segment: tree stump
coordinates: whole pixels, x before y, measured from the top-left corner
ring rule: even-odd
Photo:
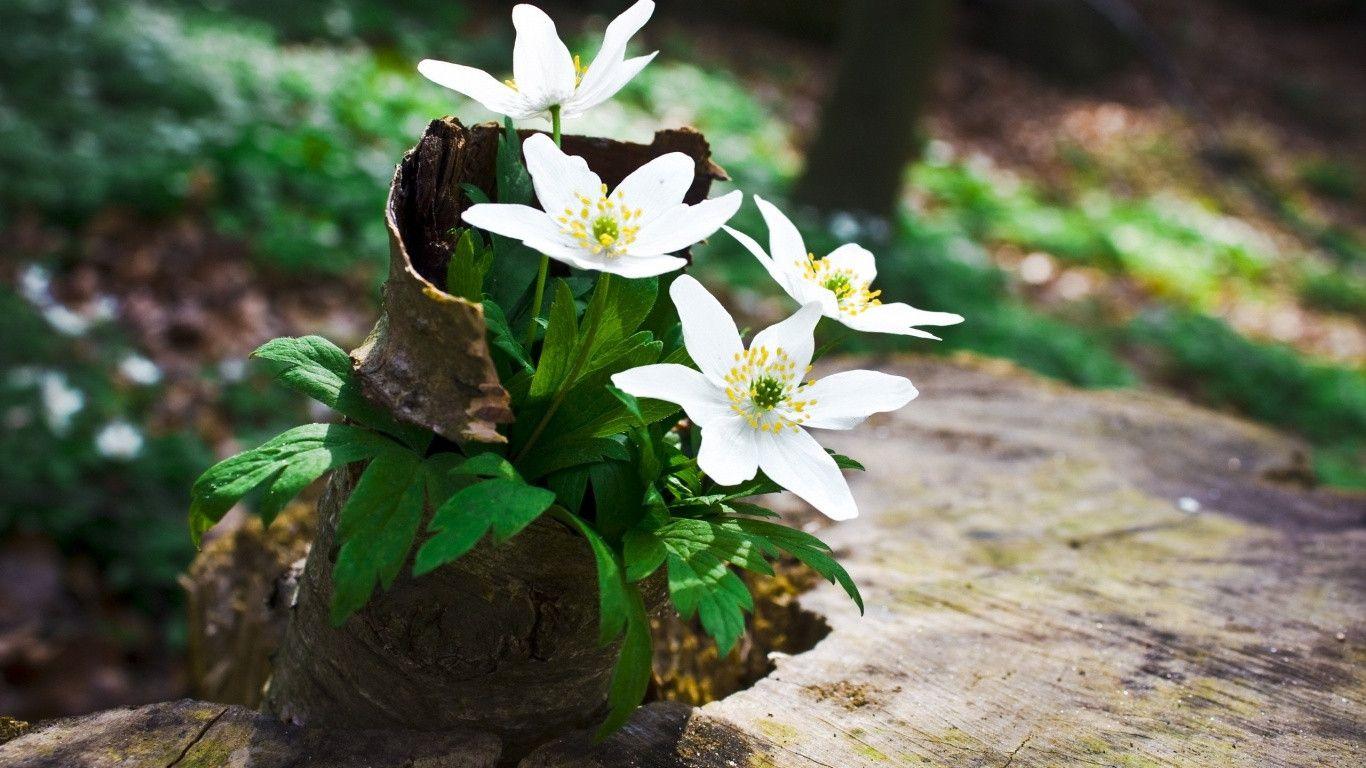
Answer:
[[[333,474],[319,507],[318,527],[265,699],[265,708],[292,723],[309,726],[472,730],[494,734],[503,740],[505,756],[521,754],[548,738],[590,725],[603,717],[616,650],[599,646],[597,570],[586,542],[567,526],[545,517],[504,545],[482,545],[456,562],[418,579],[405,575],[339,628],[328,621],[339,513],[359,476],[357,467]],[[450,118],[435,122],[397,169],[385,214],[391,238],[391,268],[384,292],[383,313],[370,337],[352,356],[366,396],[398,417],[456,443],[504,441],[495,428],[514,417],[487,350],[482,306],[441,290],[460,214],[470,201],[459,185],[472,182],[493,196],[498,127],[489,123],[469,130]],[[686,202],[703,200],[713,179],[724,178],[700,133],[662,130],[649,145],[567,136],[564,150],[582,156],[609,186],[658,155],[680,150],[694,159],[697,171]]]
[[[775,670],[751,687],[698,708],[662,701],[643,707],[620,732],[596,746],[585,731],[545,744],[521,761],[522,768],[662,768],[944,766],[1342,766],[1362,764],[1366,750],[1366,497],[1309,488],[1301,444],[1269,430],[1149,393],[1077,391],[991,362],[900,358],[881,361],[840,361],[834,367],[874,367],[909,376],[923,392],[918,402],[852,432],[828,436],[832,447],[858,455],[869,468],[851,479],[863,516],[822,531],[863,588],[869,611],[861,618],[838,589],[824,584],[798,598],[801,608],[824,617],[830,633],[810,651],[774,657]],[[23,766],[110,765],[94,757],[116,749],[123,766],[166,766],[194,736],[169,717],[163,738],[171,751],[137,751],[148,733],[99,716],[42,726],[0,747],[0,764]],[[490,759],[476,740],[455,745],[450,760]],[[253,755],[250,739],[238,761],[182,764],[276,766]],[[53,758],[54,728],[63,728],[66,750]]]

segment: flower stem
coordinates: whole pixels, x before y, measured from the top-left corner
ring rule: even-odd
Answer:
[[[534,341],[541,310],[548,273],[549,263],[549,258],[543,254],[540,259],[531,308],[533,313],[524,335],[524,344],[529,347]],[[556,145],[560,146],[562,142],[561,127],[561,109],[559,105],[549,107],[552,125],[552,139]]]
[[[514,458],[514,464],[524,458],[537,441],[564,400],[583,367],[587,362],[603,318],[604,312],[594,313],[591,324],[585,329],[578,353],[556,391],[546,411]],[[598,291],[610,290],[611,274],[603,272],[600,276],[594,289],[595,296]]]

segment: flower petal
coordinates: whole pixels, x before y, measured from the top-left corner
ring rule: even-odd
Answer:
[[[858,331],[888,333],[913,336],[938,340],[937,336],[914,327],[920,325],[931,325],[936,326],[957,324],[963,321],[962,316],[952,313],[920,310],[903,303],[894,303],[870,306],[856,315],[844,315],[839,318],[840,322],[848,327]]]
[[[839,270],[848,270],[858,279],[865,282],[872,282],[876,276],[875,258],[873,254],[858,244],[850,243],[840,246],[828,254],[824,259],[832,268]]]
[[[536,133],[527,138],[523,143],[523,151],[538,201],[544,210],[552,217],[559,216],[567,208],[578,209],[581,205],[578,196],[583,195],[595,201],[601,193],[601,179],[591,171],[583,158],[566,154],[546,134]]]
[[[514,76],[518,92],[533,106],[539,110],[563,103],[574,94],[576,75],[571,54],[558,35],[554,22],[540,8],[527,4],[519,4],[512,9],[512,18],[516,33],[513,61]]]
[[[565,102],[562,111],[563,117],[576,117],[595,106],[609,99],[617,93],[647,65],[656,57],[657,51],[650,54],[626,60],[613,68],[606,74],[602,83],[590,91],[585,90],[581,86],[570,99]]]
[[[612,375],[611,380],[614,385],[633,396],[667,401],[681,406],[691,421],[704,427],[726,420],[732,420],[735,415],[730,409],[729,402],[722,391],[708,380],[701,372],[680,364],[653,364],[634,368]]]
[[[781,263],[785,261],[787,266],[806,259],[808,252],[800,233],[792,222],[785,215],[769,202],[756,195],[754,197],[769,230],[770,242],[769,253],[774,260]]]
[[[715,386],[724,389],[726,376],[734,365],[736,358],[743,350],[738,330],[733,319],[720,303],[693,277],[685,274],[678,277],[670,287],[670,296],[677,309],[681,322],[685,346],[690,356],[700,369]]]
[[[425,59],[418,63],[418,71],[434,83],[456,91],[478,102],[489,110],[519,119],[526,118],[524,99],[514,90],[482,70],[439,60]]]
[[[811,428],[834,429],[851,429],[859,425],[871,414],[899,409],[916,397],[919,393],[908,379],[876,371],[854,370],[833,374],[821,379],[802,390],[802,398],[814,401],[805,409],[810,418],[803,426]]]
[[[801,303],[806,303],[803,299],[804,292],[799,285],[800,279],[770,257],[755,240],[746,234],[729,226],[721,227],[755,256],[768,272],[775,282],[791,297]]]
[[[757,443],[760,435],[740,417],[724,419],[701,427],[701,443],[697,458],[699,468],[717,483],[724,486],[737,484],[751,479],[755,476],[758,466]]]
[[[615,93],[625,82],[609,87],[618,80],[615,76],[622,65],[629,40],[645,25],[655,9],[653,0],[639,0],[609,23],[602,44],[579,84],[578,91],[587,100],[594,100],[594,104],[601,102]]]
[[[657,276],[686,267],[688,263],[686,259],[670,256],[637,257],[629,255],[601,258],[600,263],[592,268],[633,279]]]
[[[624,205],[642,210],[641,219],[631,219],[630,225],[643,227],[657,217],[682,203],[688,189],[694,181],[696,165],[693,159],[680,152],[671,152],[651,160],[630,173],[613,191],[613,198],[620,194]]]
[[[720,197],[706,200],[691,206],[681,204],[660,214],[643,226],[635,242],[629,246],[631,254],[653,255],[674,253],[696,243],[712,234],[734,215],[742,201],[742,193],[737,190]]]
[[[803,429],[775,433],[763,432],[756,435],[759,466],[770,479],[798,496],[827,516],[835,520],[846,520],[857,516],[857,508],[846,481],[832,457]]]
[[[473,205],[462,214],[462,219],[468,224],[483,230],[519,240],[528,246],[548,256],[578,267],[584,256],[578,247],[561,232],[558,225],[544,211],[524,205],[490,203]]]
[[[781,348],[793,362],[798,372],[798,376],[803,376],[814,352],[814,330],[822,315],[820,303],[812,302],[804,305],[793,315],[757,333],[749,345],[751,349],[765,347],[772,351]]]

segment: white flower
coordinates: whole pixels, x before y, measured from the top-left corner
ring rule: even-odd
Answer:
[[[758,259],[777,283],[793,298],[802,304],[818,302],[823,314],[855,330],[898,334],[934,339],[939,337],[916,327],[922,325],[940,326],[960,323],[964,319],[958,314],[920,310],[903,303],[883,304],[879,298],[881,291],[871,290],[871,283],[877,276],[874,255],[857,244],[845,244],[823,258],[818,258],[808,251],[798,230],[776,207],[756,195],[755,200],[769,229],[770,250],[767,254],[751,237],[729,227],[724,228]]]
[[[47,371],[42,374],[39,386],[41,400],[45,414],[45,419],[52,432],[60,436],[66,434],[70,429],[74,416],[84,408],[86,397],[81,390],[69,384],[64,374],[54,371]]]
[[[118,420],[107,425],[95,437],[95,445],[99,453],[106,458],[126,460],[136,457],[143,447],[144,440],[142,434],[131,424]]]
[[[820,317],[820,305],[810,302],[789,318],[756,334],[746,350],[733,320],[718,301],[687,274],[674,281],[670,291],[682,323],[685,347],[701,372],[676,363],[641,366],[612,376],[613,384],[632,395],[678,403],[703,433],[697,461],[701,469],[720,485],[735,485],[753,478],[760,468],[773,481],[797,495],[834,520],[856,517],[858,512],[848,486],[833,458],[806,432],[810,428],[850,430],[874,413],[898,409],[918,395],[914,385],[902,377],[866,370],[844,371],[813,382],[804,381],[813,352],[813,330]]]
[[[132,383],[145,386],[150,386],[159,382],[162,374],[160,368],[152,361],[145,357],[135,354],[130,354],[121,361],[118,368],[121,375]]]
[[[430,59],[420,61],[418,71],[433,82],[466,95],[492,111],[517,119],[546,116],[551,108],[558,106],[563,117],[575,117],[612,97],[650,62],[658,52],[626,60],[625,51],[630,38],[645,25],[654,9],[652,0],[639,0],[608,25],[599,52],[586,69],[558,36],[554,22],[540,9],[524,3],[513,7],[512,18],[516,33],[513,61],[514,79],[503,82],[476,68]]]
[[[632,278],[650,277],[685,266],[686,260],[671,255],[712,234],[739,209],[742,194],[738,191],[690,206],[681,202],[694,179],[695,163],[688,155],[676,152],[662,155],[633,171],[611,193],[581,157],[567,155],[545,134],[534,134],[523,143],[527,167],[543,210],[517,204],[477,204],[464,211],[463,220],[472,226],[519,240],[539,252],[577,268],[604,271]]]

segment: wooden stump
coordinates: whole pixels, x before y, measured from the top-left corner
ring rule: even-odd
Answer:
[[[861,618],[839,590],[824,584],[798,598],[802,608],[822,615],[831,631],[812,651],[775,658],[776,670],[747,689],[699,708],[664,701],[646,706],[619,733],[597,746],[583,732],[548,743],[520,762],[526,768],[734,768],[854,768],[880,766],[1359,766],[1366,751],[1366,498],[1307,488],[1302,446],[1284,435],[1162,397],[1134,391],[1080,392],[993,363],[919,359],[839,362],[838,367],[876,367],[910,376],[923,392],[919,400],[854,432],[824,435],[831,446],[864,459],[869,472],[852,477],[862,517],[823,530],[863,588],[869,612]],[[170,718],[164,738],[171,750],[133,750],[140,730],[100,716],[40,727],[0,748],[0,764],[23,766],[109,765],[165,767],[194,736]],[[487,741],[456,743],[445,759],[490,760]],[[87,761],[76,747],[114,743],[122,762]],[[64,728],[65,762],[53,762],[54,728]],[[276,766],[263,759],[210,764]]]

